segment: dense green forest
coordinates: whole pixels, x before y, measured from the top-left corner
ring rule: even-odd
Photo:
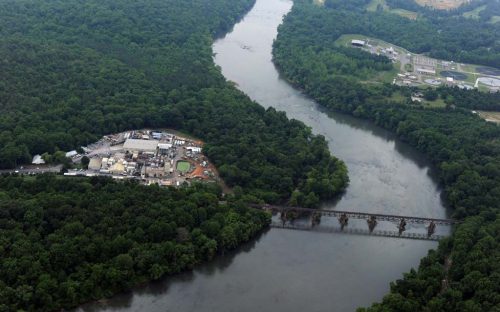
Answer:
[[[227,83],[213,63],[211,47],[212,38],[231,27],[237,19],[253,5],[252,0],[131,1],[57,1],[1,0],[0,5],[0,69],[3,74],[0,80],[0,167],[9,168],[30,161],[32,155],[72,149],[95,141],[102,135],[128,129],[169,127],[187,132],[204,140],[208,157],[218,166],[221,175],[229,185],[242,187],[247,193],[270,202],[285,201],[296,188],[303,193],[304,205],[314,206],[321,198],[330,198],[341,191],[347,183],[346,169],[342,162],[330,156],[325,139],[314,135],[300,122],[288,120],[284,114],[271,109],[265,110]]]
[[[496,67],[500,67],[500,43],[497,38],[500,30],[500,23],[490,23],[489,18],[467,18],[458,13],[452,14],[448,11],[434,10],[419,7],[420,18],[413,20],[380,9],[374,12],[369,12],[365,9],[371,0],[354,0],[350,1],[338,0],[325,0],[325,10],[320,11],[310,8],[317,19],[315,26],[320,28],[321,34],[309,40],[314,40],[319,38],[326,39],[338,37],[338,34],[361,34],[380,39],[405,48],[415,53],[426,53],[435,58]],[[386,3],[393,9],[402,8],[413,9],[413,6],[408,7],[408,3],[415,3],[411,0],[390,0]],[[500,1],[489,1],[487,10],[482,11],[494,12],[500,10]],[[336,18],[327,18],[332,15]],[[309,10],[303,7],[302,10]]]
[[[304,124],[287,118],[284,113],[262,108],[227,82],[213,63],[211,45],[214,37],[228,30],[253,4],[254,0],[150,0],[137,2],[130,0],[91,1],[75,0],[0,0],[0,168],[12,168],[31,161],[32,155],[69,150],[93,142],[105,134],[131,129],[168,127],[183,131],[206,141],[204,152],[218,168],[221,176],[235,192],[223,199],[217,187],[196,185],[179,189],[163,189],[141,186],[131,182],[119,183],[100,178],[70,180],[60,176],[0,177],[0,311],[51,311],[74,306],[85,301],[104,297],[142,282],[187,269],[249,239],[268,224],[268,214],[245,208],[244,201],[288,202],[293,192],[293,203],[313,207],[322,199],[332,198],[344,189],[348,181],[346,166],[329,153],[324,137],[314,136]]]
[[[53,175],[41,175],[27,179],[23,177],[5,176],[0,178],[0,311],[53,311],[71,307],[88,300],[101,298],[131,287],[138,283],[159,278],[166,274],[173,274],[192,267],[199,262],[212,259],[217,252],[232,249],[251,238],[265,227],[270,220],[265,212],[247,208],[237,202],[221,203],[221,192],[216,185],[201,184],[179,189],[172,188],[146,187],[133,182],[117,183],[108,178],[68,179]]]
[[[346,73],[357,68],[370,70],[383,66],[385,61],[371,58],[366,52],[366,58],[358,52],[339,51],[333,43],[341,33],[363,33],[358,25],[363,23],[364,14],[359,13],[358,21],[346,22],[345,18],[355,16],[343,9],[356,4],[351,1],[338,0],[336,10],[317,6],[305,1],[297,1],[281,27],[273,49],[274,60],[284,76],[326,107],[371,120],[378,125],[397,133],[400,138],[415,147],[424,154],[436,165],[446,197],[453,211],[453,216],[464,221],[455,230],[451,237],[442,241],[436,251],[432,251],[422,260],[418,270],[413,270],[391,285],[391,293],[367,311],[500,311],[500,127],[484,121],[470,112],[471,108],[500,109],[500,95],[460,90],[456,88],[440,88],[427,95],[442,98],[447,104],[446,108],[426,108],[408,99],[413,90],[389,85],[372,85],[364,83],[355,75]],[[341,63],[332,68],[323,64],[336,64],[332,59],[347,57],[351,60],[346,64],[352,69],[343,69]],[[404,95],[403,100],[394,97],[395,93]],[[386,23],[391,26],[389,18]]]

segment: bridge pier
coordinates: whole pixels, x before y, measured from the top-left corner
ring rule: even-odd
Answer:
[[[348,224],[348,221],[349,219],[345,213],[343,213],[338,219],[341,226],[341,230],[343,230],[345,226],[349,225]]]
[[[372,233],[375,228],[377,224],[377,221],[375,216],[370,216],[368,220],[367,221],[369,229],[369,232]]]
[[[314,226],[319,224],[321,220],[321,215],[322,214],[318,213],[315,212],[311,214],[311,226],[314,227]]]
[[[428,231],[427,235],[428,237],[432,236],[435,232],[436,225],[432,220],[428,227]]]
[[[407,225],[405,218],[402,218],[398,227],[399,233],[400,236],[406,229],[406,225]]]

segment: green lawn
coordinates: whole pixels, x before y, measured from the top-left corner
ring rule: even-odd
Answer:
[[[390,96],[392,97],[388,97],[388,100],[395,102],[399,102],[402,103],[406,101],[406,96],[399,92],[395,92]]]
[[[189,162],[185,161],[178,161],[177,164],[177,170],[179,170],[181,172],[188,172],[191,167],[191,164]]]
[[[366,7],[367,11],[374,12],[376,11],[379,5],[382,6],[382,7],[384,11],[399,15],[410,19],[416,19],[418,15],[418,13],[412,11],[396,8],[398,9],[392,9],[386,4],[385,0],[371,0],[369,4]]]
[[[492,16],[489,22],[489,23],[493,23],[491,24],[495,23],[500,22],[500,16]]]
[[[465,12],[464,11],[463,16],[467,18],[471,18],[478,19],[479,17],[479,13],[485,9],[486,7],[486,5],[481,5],[483,6],[480,6],[471,11]]]
[[[371,79],[372,80],[387,83],[392,83],[393,79],[395,78],[400,71],[400,66],[401,66],[399,62],[392,64],[394,65],[392,70],[390,71],[382,71],[378,72],[376,76]]]
[[[385,9],[383,10],[388,10],[389,8],[386,3],[385,0],[372,0],[366,7],[367,10],[373,12],[375,12],[377,9],[378,5],[383,5],[381,6]]]
[[[443,99],[439,98],[433,101],[429,101],[425,100],[423,101],[423,105],[427,107],[438,108],[442,108],[446,106],[446,105]]]
[[[341,35],[335,42],[336,45],[339,46],[351,46],[351,41],[354,40],[366,40],[367,38],[366,36],[355,34],[343,34],[345,35]]]
[[[182,171],[180,172],[185,172],[189,171],[190,167],[190,163],[185,161],[178,161],[176,166],[177,170]]]
[[[392,9],[388,12],[396,14],[409,19],[413,20],[417,19],[418,15],[418,13],[412,11],[401,9]]]

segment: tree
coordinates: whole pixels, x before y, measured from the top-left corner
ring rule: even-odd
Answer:
[[[436,90],[432,88],[428,88],[424,93],[424,98],[429,101],[433,101],[437,100],[438,96],[439,96]]]
[[[81,159],[81,163],[84,169],[87,169],[90,162],[90,160],[87,156],[83,156]]]

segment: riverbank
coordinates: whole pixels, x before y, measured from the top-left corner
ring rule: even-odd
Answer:
[[[483,120],[463,107],[469,107],[474,96],[485,97],[477,92],[441,89],[439,93],[461,92],[454,97],[446,97],[447,108],[425,108],[410,102],[394,104],[384,96],[392,90],[390,86],[376,90],[367,88],[354,79],[346,80],[333,69],[317,74],[334,57],[326,52],[310,55],[302,54],[301,51],[315,51],[315,47],[323,47],[322,37],[332,35],[326,31],[320,32],[316,29],[328,29],[316,24],[320,20],[327,25],[334,20],[338,10],[331,14],[310,4],[300,3],[286,19],[275,42],[274,54],[281,56],[275,59],[285,76],[303,88],[307,94],[329,109],[335,109],[372,122],[390,131],[425,155],[437,167],[440,182],[446,190],[445,194],[455,217],[464,221],[456,227],[452,236],[440,243],[439,248],[423,258],[418,270],[406,275],[403,280],[398,280],[391,289],[391,293],[384,298],[381,304],[375,304],[369,311],[398,310],[403,302],[416,310],[460,311],[472,306],[479,310],[489,310],[500,305],[499,298],[485,296],[485,292],[493,296],[497,291],[492,288],[485,290],[473,288],[477,279],[490,284],[495,284],[494,274],[498,274],[497,257],[494,252],[500,244],[496,234],[500,212],[498,186],[500,176],[491,174],[492,170],[497,170],[500,157],[498,153],[500,146],[497,139],[500,135],[500,128]],[[483,262],[488,269],[484,270],[476,266],[477,258],[466,253],[464,250],[481,250]],[[352,53],[357,55],[360,64],[365,60],[352,48]],[[492,243],[486,248],[482,248],[484,239]],[[471,274],[470,266],[475,266],[477,273]],[[439,284],[443,278],[446,282],[445,287]],[[448,263],[446,259],[454,259],[453,263]],[[316,18],[321,13],[324,19]],[[379,96],[376,100],[369,98]],[[450,300],[451,293],[454,299]]]

